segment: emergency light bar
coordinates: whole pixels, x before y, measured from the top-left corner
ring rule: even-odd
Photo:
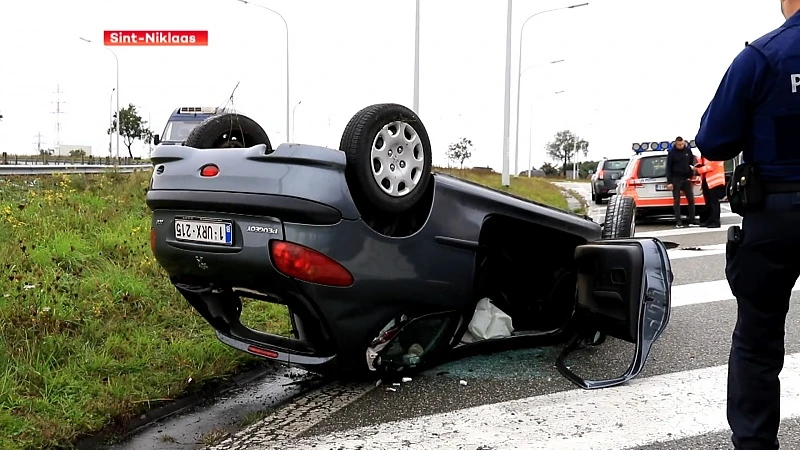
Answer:
[[[179,110],[179,114],[215,114],[218,108],[214,107],[181,107]]]
[[[636,153],[651,151],[663,151],[672,149],[676,141],[662,141],[660,142],[652,142],[632,143],[632,150]],[[695,140],[690,140],[692,141],[688,141],[689,148],[697,148]]]

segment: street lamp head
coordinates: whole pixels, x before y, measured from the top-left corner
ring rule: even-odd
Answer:
[[[551,61],[550,64],[554,64],[559,63],[566,61],[564,59],[560,59],[560,60]]]
[[[579,7],[586,6],[590,3],[587,2],[585,3],[569,6],[568,8],[570,8],[570,9]]]
[[[90,43],[91,43],[91,40],[87,39],[83,37],[79,37],[79,39],[85,42]]]

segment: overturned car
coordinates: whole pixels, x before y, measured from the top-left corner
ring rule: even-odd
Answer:
[[[653,344],[669,322],[672,273],[666,249],[657,238],[632,238],[633,205],[621,198],[611,206],[603,227],[586,217],[553,208],[432,170],[432,150],[425,126],[414,112],[398,104],[375,104],[358,111],[346,126],[338,149],[287,143],[274,148],[264,130],[248,117],[232,113],[213,116],[197,126],[182,145],[161,145],[152,154],[154,170],[146,201],[152,212],[151,248],[177,290],[215,330],[220,340],[236,349],[319,373],[367,374],[417,370],[442,361],[462,350],[510,340],[530,346],[561,340],[567,345],[556,363],[563,376],[588,390],[623,383],[641,372]],[[636,344],[635,357],[625,374],[613,380],[583,380],[566,367],[563,356],[582,345],[601,345],[607,335]],[[291,319],[291,338],[249,328],[241,322],[243,298],[287,305]]]

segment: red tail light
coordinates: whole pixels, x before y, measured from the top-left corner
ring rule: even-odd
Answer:
[[[633,178],[635,179],[630,179],[627,183],[627,185],[631,187],[640,188],[644,187],[644,185],[641,179],[637,179]]]
[[[153,227],[151,227],[150,234],[150,247],[152,252],[155,252],[156,238],[156,229]]]
[[[349,286],[353,284],[353,276],[342,265],[328,257],[312,249],[296,244],[284,241],[272,240],[270,244],[270,252],[273,263],[276,269],[285,275],[304,281],[331,286]]]
[[[599,180],[603,180],[604,175],[604,171],[603,170],[599,170],[597,173],[597,179]]]
[[[213,177],[219,174],[219,169],[216,165],[210,164],[201,168],[200,175],[204,177]]]

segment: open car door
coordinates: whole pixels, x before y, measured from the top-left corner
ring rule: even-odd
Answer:
[[[642,371],[654,343],[660,336],[668,324],[671,306],[671,288],[673,276],[667,250],[660,240],[653,238],[626,238],[596,241],[576,248],[574,255],[577,274],[577,302],[576,319],[581,332],[572,339],[557,360],[556,365],[563,376],[584,389],[598,389],[622,384],[637,376]],[[565,357],[580,346],[589,336],[598,336],[600,340],[609,335],[636,345],[633,360],[625,373],[618,378],[598,381],[584,380],[568,369],[564,362]]]

